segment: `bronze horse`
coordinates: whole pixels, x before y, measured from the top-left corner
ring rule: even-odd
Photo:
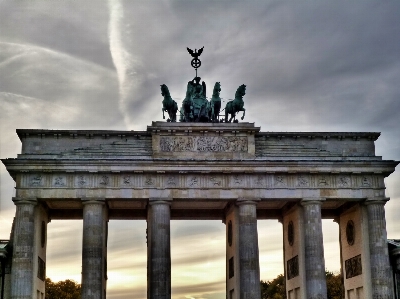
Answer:
[[[163,119],[165,119],[164,111],[168,112],[169,117],[168,122],[176,122],[176,116],[178,109],[177,103],[173,100],[170,94],[168,87],[164,84],[162,85],[161,86],[161,93],[164,98],[162,102],[163,104],[162,113],[163,111]]]
[[[246,89],[246,85],[242,84],[244,85],[239,86],[235,94],[235,99],[227,103],[225,109],[225,122],[231,122],[233,117],[235,123],[237,121],[235,117],[237,112],[242,111],[243,111],[243,115],[240,120],[243,120],[245,115],[245,111],[243,97],[245,94]],[[228,119],[228,114],[232,115],[231,116],[229,120]]]
[[[216,82],[214,86],[212,97],[212,98],[209,104],[210,106],[210,117],[209,117],[212,122],[219,122],[219,116],[221,105],[221,100],[220,95],[221,87],[220,82]]]

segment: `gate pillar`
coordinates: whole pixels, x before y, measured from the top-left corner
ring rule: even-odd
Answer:
[[[321,206],[323,199],[313,199],[304,199],[300,202],[303,207],[304,227],[305,266],[306,288],[306,299],[327,299],[327,291],[325,269],[323,238],[321,216]]]
[[[259,256],[257,222],[256,207],[257,201],[244,199],[238,201],[228,209],[226,216],[227,243],[226,248],[227,281],[226,286],[228,299],[260,299],[260,279]]]
[[[283,234],[284,262],[286,293],[288,299],[296,299],[307,298],[306,293],[305,257],[304,221],[302,206],[297,204],[283,214],[282,224],[283,228]]]
[[[14,239],[13,244],[11,279],[11,299],[32,299],[40,297],[45,294],[46,263],[46,234],[48,219],[47,212],[43,206],[37,202],[36,198],[12,198],[16,206],[16,212],[13,236]]]
[[[339,227],[340,250],[341,258],[341,266],[344,285],[345,299],[362,298],[372,298],[370,262],[368,241],[369,237],[368,228],[368,219],[365,206],[361,204],[357,204],[346,210],[340,214],[338,219]]]
[[[163,199],[150,199],[148,207],[147,222],[147,295],[148,299],[171,299],[171,266],[170,243],[170,201]]]
[[[365,203],[367,212],[368,220],[369,243],[371,280],[372,294],[372,298],[393,299],[393,289],[389,258],[388,250],[386,226],[384,205],[389,198],[383,198],[379,199],[368,199]]]
[[[83,231],[82,254],[82,289],[81,293],[83,299],[106,299],[107,262],[106,260],[107,254],[107,223],[108,219],[107,210],[104,199],[83,199]]]

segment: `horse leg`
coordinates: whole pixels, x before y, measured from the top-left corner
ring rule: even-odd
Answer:
[[[163,109],[162,107],[163,119],[165,119],[164,111],[164,107]]]
[[[244,118],[246,109],[244,107],[243,109],[243,114],[241,118],[242,121]]]

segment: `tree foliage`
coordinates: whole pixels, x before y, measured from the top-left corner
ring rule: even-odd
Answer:
[[[261,298],[264,299],[286,299],[285,284],[285,279],[284,275],[281,274],[271,281],[261,281]]]
[[[265,281],[261,280],[261,299],[286,299],[285,280],[284,275],[278,275],[276,278],[270,281]],[[344,290],[342,282],[342,278],[341,274],[335,274],[332,272],[326,271],[327,295],[327,299],[344,299]]]
[[[50,278],[46,278],[45,285],[45,298],[48,299],[81,299],[81,285],[72,280],[68,280],[56,282],[52,282]]]

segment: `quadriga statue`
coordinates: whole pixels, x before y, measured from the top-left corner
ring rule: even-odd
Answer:
[[[209,117],[212,122],[219,122],[219,116],[221,105],[221,100],[220,95],[221,87],[220,82],[216,82],[214,86],[212,97],[210,103],[209,102],[210,107],[209,109],[210,117]]]
[[[164,111],[168,112],[169,117],[168,122],[176,122],[176,116],[178,109],[177,103],[171,98],[170,93],[168,88],[165,84],[161,84],[161,93],[164,98],[162,102],[163,104],[162,113],[163,111],[163,120],[164,118],[165,120]]]
[[[238,122],[235,117],[237,112],[242,111],[243,111],[243,116],[242,114],[241,120],[243,120],[245,115],[245,111],[243,97],[245,95],[246,89],[246,85],[242,84],[244,85],[239,86],[235,94],[235,99],[227,103],[225,109],[225,122],[231,122],[233,117],[234,121],[234,122]],[[228,121],[228,114],[232,115],[231,116]]]

